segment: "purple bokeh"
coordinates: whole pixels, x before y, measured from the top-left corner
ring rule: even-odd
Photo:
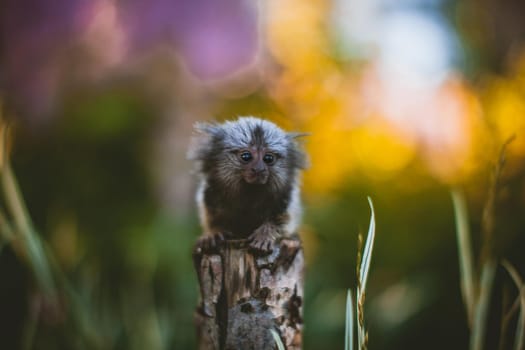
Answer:
[[[48,1],[32,0],[4,0],[2,6],[1,29],[2,55],[1,60],[4,94],[23,111],[35,113],[40,109],[46,109],[52,101],[56,91],[60,74],[59,64],[60,54],[67,49],[81,32],[92,14],[92,2],[85,0]]]
[[[253,3],[246,0],[196,0],[192,1],[182,0],[158,0],[153,2],[146,0],[130,0],[121,9],[122,21],[130,39],[131,49],[135,51],[149,48],[151,44],[155,44],[162,41],[175,46],[187,63],[190,70],[198,77],[204,79],[214,79],[221,78],[237,70],[241,67],[253,61],[258,47],[257,16]]]
[[[160,44],[172,46],[185,61],[188,68],[195,76],[203,80],[224,78],[254,61],[258,49],[257,12],[253,3],[246,0],[135,0],[120,1],[101,0],[4,0],[0,6],[2,39],[1,62],[3,93],[17,108],[18,112],[30,114],[43,114],[55,101],[69,75],[75,73],[67,69],[83,69],[82,64],[93,65],[88,55],[74,64],[69,64],[70,58],[87,48],[82,47],[82,39],[103,3],[108,3],[117,8],[119,27],[126,43],[123,64],[141,56]]]

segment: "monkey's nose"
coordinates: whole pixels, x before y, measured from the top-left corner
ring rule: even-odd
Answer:
[[[264,164],[261,160],[259,160],[253,165],[252,169],[251,169],[253,173],[258,175],[264,172],[265,172],[266,168]]]
[[[263,167],[254,167],[251,169],[253,173],[258,175],[259,174],[264,173],[266,169],[265,169],[264,165]]]

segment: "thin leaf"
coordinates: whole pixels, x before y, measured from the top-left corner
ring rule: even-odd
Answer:
[[[501,147],[498,159],[492,170],[491,179],[489,187],[487,199],[483,210],[481,226],[482,236],[482,243],[480,257],[481,262],[492,259],[494,256],[493,250],[495,245],[494,242],[495,212],[496,200],[500,185],[501,175],[506,162],[506,149],[515,139],[517,135],[514,134],[508,138]]]
[[[2,210],[0,210],[0,253],[5,245],[6,245],[12,241],[14,237],[14,231]]]
[[[352,298],[352,294],[350,289],[349,288],[347,292],[346,307],[346,312],[345,335],[345,350],[353,350],[353,311]]]
[[[521,302],[520,315],[517,326],[514,350],[521,350],[525,349],[525,286],[522,285],[520,292]]]
[[[455,216],[456,224],[456,235],[458,247],[458,253],[460,268],[460,283],[463,300],[466,309],[469,325],[471,328],[473,322],[476,293],[473,253],[472,252],[472,246],[470,234],[468,215],[465,200],[463,195],[459,190],[455,189],[451,193]]]
[[[367,197],[368,199],[371,211],[371,215],[368,233],[362,256],[361,263],[359,267],[357,292],[356,299],[356,306],[357,310],[356,314],[358,341],[358,349],[366,349],[367,345],[367,335],[364,323],[364,304],[366,292],[366,285],[368,277],[372,254],[375,235],[375,215],[373,203],[370,197]],[[358,251],[358,257],[360,256]]]
[[[0,208],[0,236],[3,236],[4,240],[8,242],[10,242],[14,237],[14,229],[13,229],[4,212]]]
[[[368,233],[363,254],[363,258],[360,271],[361,273],[360,280],[361,278],[361,288],[363,292],[366,288],[366,285],[368,276],[371,259],[373,247],[375,236],[375,215],[374,210],[373,203],[370,197],[367,197],[368,199],[371,211],[371,215]]]
[[[481,274],[481,280],[479,297],[474,314],[470,348],[472,350],[483,350],[484,339],[486,338],[486,331],[487,321],[490,305],[491,294],[495,276],[496,268],[496,263],[492,260],[488,260],[483,266]]]
[[[520,301],[520,315],[518,321],[516,333],[514,349],[517,350],[521,350],[525,349],[525,328],[525,285],[518,272],[511,263],[503,259],[502,264],[509,274],[518,288]]]
[[[363,306],[362,299],[362,294],[359,287],[357,288],[356,299],[356,319],[357,329],[358,349],[361,349],[364,338],[365,331],[364,326],[364,318],[362,304]]]
[[[284,344],[283,344],[281,339],[279,335],[274,329],[270,329],[272,335],[274,339],[277,346],[278,350],[285,350]]]
[[[48,262],[40,239],[33,227],[32,223],[21,195],[19,188],[8,161],[4,160],[1,176],[2,187],[6,198],[6,206],[14,220],[16,234],[19,234],[22,239],[21,241],[25,246],[28,257],[36,278],[39,284],[45,293],[49,295],[54,294],[54,284],[50,267]]]

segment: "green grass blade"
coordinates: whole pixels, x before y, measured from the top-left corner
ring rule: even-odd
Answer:
[[[6,216],[0,208],[0,253],[1,253],[4,246],[8,244],[13,240],[14,236],[14,231],[11,225],[8,221]]]
[[[356,315],[358,346],[359,349],[367,349],[367,335],[364,323],[364,306],[366,291],[366,285],[369,273],[375,236],[375,215],[373,203],[370,197],[367,196],[371,211],[371,215],[368,233],[362,255],[362,259],[358,271],[358,283],[356,297]],[[358,257],[360,256],[358,251]]]
[[[14,235],[14,231],[6,216],[4,212],[0,208],[0,236],[2,236],[5,241],[9,242],[13,239]]]
[[[278,350],[285,350],[284,344],[283,344],[281,339],[279,335],[274,329],[270,329],[272,335],[274,339],[277,346]]]
[[[515,344],[514,349],[517,350],[521,350],[525,349],[525,286],[522,284],[520,291],[521,306],[520,307],[520,315],[518,320],[515,340]]]
[[[473,322],[475,301],[476,295],[476,290],[474,274],[474,264],[467,209],[464,197],[460,191],[455,189],[451,193],[455,216],[456,226],[456,235],[458,247],[458,253],[460,272],[460,283],[463,300],[466,309],[469,325],[471,328]]]
[[[14,221],[14,230],[16,234],[20,235],[21,242],[25,247],[28,258],[36,278],[43,291],[49,295],[54,294],[55,289],[50,266],[47,260],[43,245],[35,231],[23,200],[17,183],[9,163],[5,160],[2,169],[1,178],[2,186],[6,201],[6,205]]]
[[[364,315],[360,312],[362,312],[362,308],[360,306],[360,297],[362,294],[358,286],[356,296],[356,311],[355,315],[357,328],[357,349],[361,349],[362,344],[364,340],[364,335],[365,331],[364,327],[363,320]]]
[[[346,307],[346,312],[345,335],[345,350],[353,350],[353,313],[352,294],[350,289],[349,288],[347,292]]]
[[[523,281],[518,272],[512,264],[505,259],[502,264],[509,274],[513,280],[517,287],[519,293],[520,305],[520,314],[518,320],[516,332],[514,350],[521,350],[525,349],[525,310],[525,285]]]
[[[363,254],[363,259],[361,265],[360,271],[361,275],[360,277],[361,281],[361,288],[364,293],[365,290],[370,266],[373,247],[375,236],[375,215],[374,210],[373,203],[370,197],[367,196],[371,211],[371,216],[370,221],[369,228],[366,241]]]
[[[487,320],[490,307],[490,302],[497,264],[492,260],[488,260],[483,266],[481,276],[480,292],[474,315],[470,348],[472,350],[482,350],[486,333]]]

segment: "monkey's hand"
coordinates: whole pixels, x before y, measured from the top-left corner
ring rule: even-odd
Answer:
[[[216,252],[219,247],[223,244],[227,237],[231,236],[231,233],[221,232],[216,232],[214,233],[206,233],[199,237],[196,244],[194,249],[195,253],[199,254],[212,252]]]
[[[281,236],[279,227],[274,224],[270,223],[265,223],[255,230],[248,238],[250,242],[249,245],[252,250],[258,253],[267,254],[273,250],[271,248],[276,239]]]

